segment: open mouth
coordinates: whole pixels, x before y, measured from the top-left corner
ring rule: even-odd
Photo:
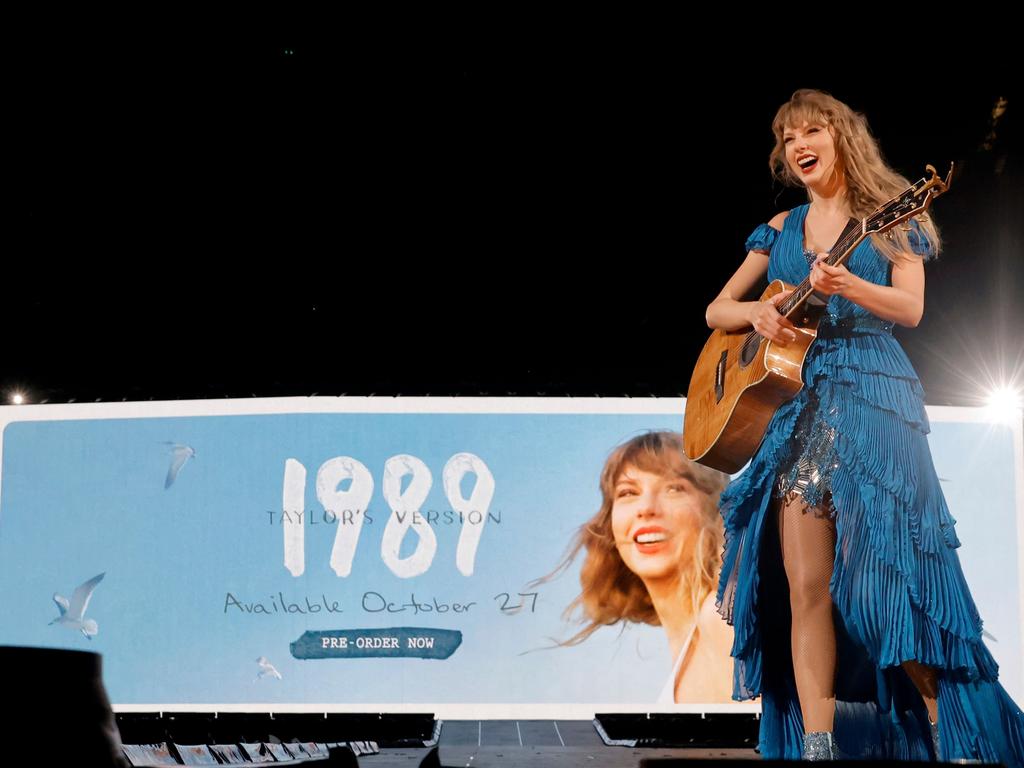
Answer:
[[[639,544],[646,544],[659,543],[668,539],[667,534],[663,532],[657,533],[652,532],[650,533],[640,533],[633,538]]]
[[[640,529],[633,537],[637,551],[643,554],[649,554],[658,552],[665,548],[670,537],[668,531],[662,530]]]
[[[808,156],[798,160],[798,164],[804,173],[810,172],[817,164],[818,158],[814,156]]]

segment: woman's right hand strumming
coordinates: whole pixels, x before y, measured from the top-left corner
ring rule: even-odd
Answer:
[[[751,325],[760,335],[784,346],[796,339],[795,327],[792,322],[778,312],[777,307],[778,303],[785,299],[792,293],[792,288],[782,291],[765,301],[751,303],[748,318]]]

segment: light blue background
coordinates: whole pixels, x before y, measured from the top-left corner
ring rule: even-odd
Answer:
[[[317,703],[653,703],[671,666],[667,646],[659,627],[607,627],[577,647],[549,648],[552,638],[567,639],[575,629],[560,614],[578,592],[578,566],[540,589],[535,613],[503,614],[495,595],[525,591],[526,583],[555,569],[575,530],[599,507],[598,473],[611,447],[647,429],[679,429],[682,417],[641,415],[282,414],[278,415],[13,422],[4,430],[0,522],[0,643],[96,650],[104,655],[105,680],[111,700],[118,704]],[[1009,428],[978,423],[933,423],[932,450],[964,546],[960,555],[1002,668],[1004,685],[1021,700],[1021,631],[1012,439]],[[450,510],[441,481],[444,464],[459,451],[476,454],[489,466],[497,484],[490,511],[502,519],[485,525],[473,576],[466,578],[454,566],[460,524],[437,524],[438,549],[432,567],[420,577],[400,580],[381,561],[380,544],[389,511],[380,492],[384,464],[392,455],[413,454],[430,468],[434,481],[424,509]],[[266,511],[280,510],[285,461],[293,457],[307,467],[306,508],[322,510],[315,496],[315,475],[322,462],[343,454],[361,461],[375,478],[369,525],[364,525],[350,578],[337,578],[328,563],[336,525],[306,526],[306,574],[294,579],[283,566],[281,526]],[[295,660],[287,649],[306,629],[404,626],[461,629],[464,643],[449,660],[381,659]],[[345,608],[339,615],[243,615],[223,612],[226,593],[270,606],[279,591],[291,603],[325,595]],[[106,571],[86,614],[100,625],[96,638],[48,622],[57,615],[53,592],[69,596],[78,583]],[[477,603],[466,614],[369,614],[360,609],[360,598],[371,589],[399,604],[411,598]],[[197,451],[170,489],[163,488],[169,462],[166,441],[188,444]],[[269,657],[284,679],[256,679],[258,655]],[[417,537],[410,533],[401,554],[410,553]]]

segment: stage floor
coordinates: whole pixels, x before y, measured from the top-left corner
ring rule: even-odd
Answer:
[[[671,757],[699,760],[728,759],[759,760],[759,756],[751,750],[669,749],[656,748],[638,749],[604,746],[593,749],[577,747],[480,747],[471,749],[466,747],[446,747],[442,744],[440,753],[441,761],[444,767],[498,768],[637,768],[641,759]],[[358,758],[360,766],[367,768],[416,768],[429,749],[383,749],[380,754]]]
[[[633,748],[605,745],[590,721],[444,721],[439,742],[442,765],[475,768],[501,767],[506,768],[575,768],[579,766],[590,768],[635,768],[641,759],[667,757],[698,759],[760,759],[752,749],[666,748]],[[381,750],[380,754],[359,758],[359,764],[368,768],[416,768],[429,749],[395,748]]]

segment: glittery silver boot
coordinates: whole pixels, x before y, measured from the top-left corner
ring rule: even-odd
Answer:
[[[835,747],[831,732],[812,732],[804,734],[804,739],[803,760],[810,761],[829,760],[833,760],[837,759]]]

